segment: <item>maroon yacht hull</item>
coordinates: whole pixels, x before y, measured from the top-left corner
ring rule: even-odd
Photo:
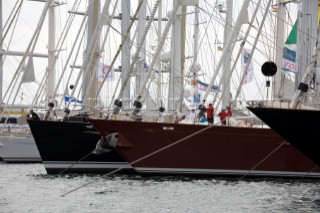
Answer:
[[[118,133],[117,145],[115,149],[129,162],[130,162],[137,172],[144,175],[186,175],[209,176],[235,176],[284,177],[288,177],[292,178],[297,177],[320,178],[320,171],[314,163],[270,129],[233,127],[223,126],[214,126],[198,134],[193,134],[207,127],[203,125],[157,123],[122,121],[91,119],[90,121],[101,134],[106,136],[111,132]]]

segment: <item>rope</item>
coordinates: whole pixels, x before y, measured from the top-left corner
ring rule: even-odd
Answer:
[[[316,166],[312,168],[309,172],[307,172],[305,176],[304,175],[302,179],[306,177],[307,176],[309,176],[311,172],[312,172],[318,168],[320,167],[317,165]]]
[[[127,166],[131,165],[130,166],[154,155],[165,150],[182,142],[201,133],[206,131],[213,127],[215,125],[211,125],[187,136],[179,140],[175,141],[175,142],[164,147],[153,152],[138,159],[119,168],[111,172],[110,172],[103,176],[104,177],[110,176],[110,175],[115,173],[125,168],[130,168]],[[93,180],[76,188],[65,193],[61,195],[63,197],[77,190],[90,184],[94,182],[94,180]]]
[[[179,140],[175,141],[175,142],[155,151],[136,160],[123,166],[119,167],[119,168],[112,171],[102,177],[106,177],[116,173],[116,172],[120,171],[125,168],[128,168],[134,164],[146,159],[154,155],[170,148],[171,147],[183,142],[188,139],[208,130],[214,126],[215,125],[211,125],[194,133],[187,136]],[[239,180],[241,180],[251,173],[251,172],[259,166],[284,145],[288,142],[284,141],[282,143],[271,152],[264,158],[249,170],[247,174],[243,175]],[[63,197],[86,186],[96,181],[94,180],[93,180],[65,193],[60,196]],[[313,171],[319,167],[317,166],[316,166],[308,172],[304,177],[307,176]],[[88,154],[88,155],[81,159],[79,161],[83,159],[93,152]]]
[[[244,175],[240,178],[238,179],[241,180],[249,174],[251,173],[251,171],[255,169],[259,166],[273,154],[285,144],[288,142],[284,141],[282,143],[271,152],[264,158],[253,167],[249,170],[247,174]]]

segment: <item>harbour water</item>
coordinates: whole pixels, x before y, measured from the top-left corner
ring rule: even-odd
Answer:
[[[42,164],[8,164],[0,163],[0,213],[37,212],[149,212],[209,212],[292,212],[320,212],[320,181],[304,180],[264,179],[231,179],[211,178],[205,179],[181,177],[141,177],[137,175],[124,175],[106,176],[102,174],[56,175],[47,175]]]

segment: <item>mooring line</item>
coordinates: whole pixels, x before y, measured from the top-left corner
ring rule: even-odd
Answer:
[[[101,177],[106,177],[119,171],[130,166],[154,155],[165,150],[182,142],[203,132],[206,131],[211,128],[215,126],[213,125],[212,125],[204,128],[185,137],[166,146],[153,152],[138,159],[119,168],[115,170],[110,172],[103,176]],[[91,181],[87,183],[76,188],[61,195],[63,197],[68,194],[69,194],[94,182],[95,181]]]
[[[243,176],[238,179],[241,180],[251,173],[251,171],[256,169],[259,166],[273,154],[284,145],[288,142],[287,141],[283,141],[282,143],[271,152],[263,159],[259,162],[253,167],[248,171],[249,172],[243,175]],[[300,178],[303,179],[308,176],[315,170],[319,167],[317,164],[316,166],[312,168],[308,173],[307,171],[305,175]]]
[[[248,173],[244,174],[243,176],[238,179],[241,180],[251,173],[251,171],[256,169],[259,166],[273,154],[285,144],[288,142],[284,141],[282,143],[271,152],[264,158],[249,170]]]
[[[302,179],[306,177],[307,176],[309,176],[311,172],[312,172],[318,168],[320,167],[317,165],[316,166],[312,168],[309,172],[307,172],[305,176],[304,175]]]
[[[180,143],[185,141],[186,140],[199,134],[208,130],[213,127],[214,127],[214,125],[210,125],[181,139],[174,142],[149,154],[142,157],[136,160],[110,172],[102,176],[102,177],[106,177],[111,175],[126,168],[131,168],[128,166],[132,166],[132,165],[152,156],[167,149]],[[248,173],[239,178],[239,180],[243,179],[245,177],[249,174],[251,173],[251,171],[258,167],[260,165],[285,144],[288,142],[284,141],[282,143],[271,152],[264,158],[253,167],[250,169]],[[69,194],[86,186],[96,181],[94,180],[93,180],[65,193],[61,195],[63,197]],[[313,170],[309,171],[312,172],[312,171]]]

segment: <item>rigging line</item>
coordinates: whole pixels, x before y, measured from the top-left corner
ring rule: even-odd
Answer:
[[[259,166],[272,155],[284,145],[288,142],[284,140],[281,144],[277,147],[264,158],[254,166],[245,174],[240,178],[238,179],[241,180],[251,173],[254,170]]]
[[[156,51],[150,65],[149,66],[146,72],[143,82],[137,90],[139,92],[137,92],[135,100],[138,101],[142,98],[143,100],[144,92],[145,92],[144,88],[148,82],[153,71],[153,68],[158,59],[158,55],[159,55],[164,43],[166,38],[165,37],[169,30],[169,28],[173,21],[173,16],[177,13],[177,9],[178,4],[179,6],[180,0],[175,3],[173,11],[167,23]],[[142,47],[142,41],[145,40],[148,31],[151,26],[153,18],[155,15],[157,9],[161,1],[162,0],[157,0],[154,6],[152,13],[145,29],[141,40],[137,50],[134,57],[133,56],[133,61],[130,65],[130,67],[125,79],[120,89],[117,100],[118,99],[119,101],[121,97],[122,99],[123,92],[127,83],[129,76],[129,74],[133,72],[133,68],[134,64],[137,59],[138,54]],[[113,112],[111,116],[116,115],[115,110],[113,110]],[[111,106],[112,102],[111,101],[109,108],[110,110]]]
[[[96,94],[94,98],[96,100],[97,100],[105,81],[107,81],[106,80],[116,61],[118,56],[125,45],[123,44],[125,43],[127,38],[129,35],[131,29],[137,16],[141,6],[143,2],[141,2],[138,7],[130,24],[117,51],[110,65],[110,67],[103,80],[102,83],[97,90]],[[106,40],[107,42],[107,37],[109,34],[109,32],[111,27],[111,23],[112,22],[108,23],[108,27],[102,43],[102,46],[105,45]],[[91,77],[89,84],[89,85],[84,93],[84,97],[86,97],[89,92],[91,85],[93,85],[95,79]],[[97,60],[93,62],[92,63],[94,70],[96,70],[98,65]],[[113,19],[116,9],[114,5],[114,11],[113,9],[111,20]],[[91,62],[94,53],[91,53],[90,60]],[[116,5],[118,2],[119,1],[116,1]],[[86,70],[87,71],[88,67]]]
[[[267,41],[271,42],[272,41],[271,38],[268,38],[268,35],[263,35],[265,34],[264,32],[260,33],[264,36],[262,36],[262,39],[266,37]],[[288,21],[281,19],[279,20],[287,24],[288,25],[292,26],[293,24],[288,22]],[[266,8],[261,6],[259,7],[263,9],[261,10],[266,10],[263,8]],[[268,42],[261,42],[262,44],[266,44]],[[273,14],[269,12],[270,15],[273,16],[274,16]],[[254,25],[253,27],[256,29],[256,28]],[[252,35],[249,36],[252,38]],[[265,51],[265,52],[269,52],[267,51]],[[259,22],[258,25],[259,27]],[[257,4],[256,2],[255,4]],[[270,52],[270,49],[269,51]]]
[[[62,44],[63,45],[66,38],[67,33],[69,29],[74,18],[74,15],[72,14],[70,15],[69,15],[63,30],[54,51],[57,51],[58,53],[54,59],[53,63],[52,63],[51,67],[48,67],[48,74],[52,72],[52,67],[55,66],[57,60],[62,48]],[[44,91],[44,86],[40,85],[40,86],[37,91],[32,103],[32,107],[34,107],[39,101],[40,97],[43,97],[44,95],[43,89]],[[72,10],[76,10],[79,6],[79,2],[77,7],[77,0],[73,5]],[[47,75],[44,75],[42,81],[41,81],[43,85],[46,84],[47,79],[45,82],[44,80],[46,76]],[[52,93],[55,94],[56,94],[56,92]],[[43,93],[43,94],[42,96],[41,93]],[[59,82],[60,84],[60,81]]]
[[[179,104],[177,104],[174,111],[178,111],[177,108],[179,108],[182,103],[183,97],[183,93],[181,93],[179,99],[178,98]],[[150,80],[147,86],[147,91],[148,91],[150,86],[151,86],[152,81]],[[197,50],[197,54],[199,50],[201,45],[202,45],[202,44],[204,37],[203,37],[199,46]],[[192,73],[190,71],[189,74],[186,78],[191,77]],[[187,83],[185,80],[184,83],[183,88],[185,88],[187,84]],[[206,29],[205,30],[207,33],[207,29],[209,25],[208,25]],[[182,80],[184,77],[185,76],[181,76]],[[195,64],[191,65],[194,66],[194,65]]]
[[[245,70],[246,72],[244,73],[240,82],[240,85],[242,85],[245,79],[245,73],[247,72],[249,66],[252,59],[252,57],[256,48],[258,40],[258,39],[260,36],[262,29],[262,25],[261,27],[260,25],[259,30],[257,33],[257,38],[254,42],[254,45],[251,50],[251,53],[248,59],[247,64],[245,68]],[[268,13],[266,10],[265,13],[263,15],[262,22],[260,23],[264,24],[266,18],[268,14]],[[240,87],[239,87],[235,96],[235,99],[239,96],[240,92]],[[271,0],[268,0],[267,8],[269,8],[271,3]],[[234,102],[231,104],[233,105],[236,103]]]
[[[76,43],[74,43],[73,47],[72,45],[71,53],[70,53],[68,58],[67,59],[66,64],[63,70],[63,73],[62,73],[58,82],[60,83],[64,74],[66,70],[70,60],[71,60],[72,52],[73,52],[76,45]],[[83,32],[79,42],[78,48],[76,53],[76,57],[74,59],[72,64],[75,64],[81,48],[81,43],[83,42],[85,33],[85,30],[83,30]],[[67,85],[66,90],[68,87],[69,83],[70,83],[74,68],[73,66],[68,77],[67,81],[65,85]],[[61,97],[59,107],[61,107],[64,97]],[[78,99],[79,95],[79,93],[77,97]],[[59,83],[57,86],[58,87]],[[64,95],[66,95],[65,93]]]
[[[156,25],[156,22],[153,22],[150,24],[154,25],[154,28],[153,28],[156,33],[156,38],[158,34],[159,35],[162,33],[160,32],[159,31],[159,30]],[[150,7],[148,0],[146,3],[150,13],[151,11],[152,13],[152,11]],[[150,55],[152,55],[151,52]],[[161,3],[162,5],[162,0]],[[147,51],[146,49],[145,51]]]
[[[288,9],[287,5],[285,5],[285,9],[287,12],[286,13],[288,17],[287,16],[288,21],[287,21],[288,23],[289,21],[291,28],[294,24],[291,17],[290,13],[290,9]]]
[[[260,87],[258,83],[262,84],[261,83],[261,81],[258,82],[258,81],[255,75],[254,75],[256,86],[257,84],[258,91],[262,98],[263,96],[263,94],[261,90],[261,85]],[[240,81],[241,79],[239,75],[240,74],[242,73],[238,72],[237,67],[234,67],[234,68],[236,72],[236,76],[238,78],[236,79]],[[256,64],[261,65],[256,59],[252,57],[252,59]],[[247,43],[251,45],[252,45],[250,41],[249,43],[247,39],[246,42]],[[243,90],[243,86],[242,88],[241,93],[244,94],[244,92],[242,90]],[[258,49],[257,47],[258,52],[263,53]],[[234,88],[238,88],[235,86],[235,82],[234,84]],[[232,80],[233,82],[233,79]]]
[[[261,96],[262,97],[263,97],[263,93],[261,89],[261,87],[258,83],[258,81],[255,75],[253,75],[253,76],[255,80],[256,85]],[[259,64],[256,59],[252,58],[252,59],[255,63]]]
[[[261,37],[262,43],[266,53],[268,60],[271,60],[271,44],[274,44],[275,42],[275,36],[271,37],[272,31],[274,32],[274,28],[271,26],[269,26],[270,32],[271,30],[270,36],[271,38],[267,37],[270,35],[268,34],[267,33],[265,37],[266,41],[265,42],[264,37]],[[261,27],[260,25],[262,24],[262,30],[261,35],[263,35],[263,28],[265,31],[266,27],[266,24],[262,22],[260,23],[259,24],[258,19],[256,19],[257,25],[257,30],[258,32]],[[263,15],[263,11],[266,11],[266,9],[262,9],[260,10],[262,17]],[[266,8],[266,3],[264,0],[263,3],[264,8]],[[267,17],[271,20],[272,18],[269,16]],[[268,43],[269,41],[270,43],[270,44]],[[274,36],[274,33],[273,34]]]
[[[308,37],[313,40],[317,41],[317,37],[314,37],[309,34],[309,33],[302,30],[298,28],[297,30],[297,34],[298,32],[302,34],[303,34],[303,35]],[[295,23],[289,23],[289,22],[285,20],[280,20],[287,24],[291,26],[292,28],[294,24]],[[308,15],[306,14],[304,14],[304,15]],[[298,16],[297,19],[299,18]],[[303,13],[302,15],[303,17]]]
[[[96,51],[98,50],[98,38],[101,34],[102,33],[103,23],[105,20],[105,14],[108,14],[108,12],[110,5],[111,1],[109,0],[110,1],[106,1],[101,12],[97,22],[93,33],[90,39],[89,44],[87,41],[86,53],[83,60],[79,73],[75,82],[76,82],[76,88],[80,82],[81,73],[84,76],[88,74],[91,69],[93,71],[92,67],[93,68],[94,68],[95,62],[93,62],[98,56]],[[88,91],[83,91],[83,101],[87,102],[86,97],[86,92]],[[88,88],[91,87],[92,84],[91,79],[88,85],[87,84]],[[73,97],[75,90],[72,90],[72,92],[70,96]],[[72,102],[68,102],[66,106],[67,109],[71,103]],[[94,10],[90,10],[89,13],[91,14]],[[93,6],[93,2],[89,2],[92,4]]]
[[[178,144],[183,142],[188,139],[193,137],[214,127],[214,125],[210,125],[185,137],[174,142],[155,151],[140,158],[117,169],[102,176],[102,177],[106,177],[111,175],[125,168],[130,168],[127,166],[132,166],[132,165],[137,163],[150,157],[161,152],[170,148]],[[90,181],[80,186],[65,193],[61,195],[63,197],[73,192],[90,184],[94,182],[95,180],[91,181]]]
[[[259,8],[260,6],[261,10],[267,10],[266,7],[266,2],[262,2],[265,4],[262,6],[260,4]],[[293,23],[290,23],[284,19],[282,19],[280,20],[287,24],[293,26]],[[275,15],[271,12],[270,11],[271,16],[277,17],[275,16],[277,15]],[[256,2],[252,1],[250,1],[254,4],[258,4]]]
[[[78,33],[71,48],[70,52],[68,56],[59,79],[53,94],[56,95],[59,87],[62,82],[62,78],[66,72],[68,66],[75,48],[76,48],[77,42],[79,43],[72,65],[74,65],[75,64],[81,48],[81,45],[84,39],[85,31],[84,27],[86,23],[86,16],[84,16],[82,20],[79,28]],[[75,17],[71,14],[68,19],[65,27],[63,31],[67,31],[64,33],[66,34],[64,39],[66,39],[66,37],[70,28],[71,28],[71,24],[73,21]],[[72,73],[74,69],[74,67],[72,67],[66,85],[68,85],[71,79]],[[59,107],[61,107],[63,100],[64,97],[62,95]],[[88,10],[91,11],[90,8],[92,7],[92,3],[88,6]],[[80,37],[80,41],[79,42],[79,37],[81,33],[83,35]],[[77,7],[77,8],[74,9],[77,10],[80,4],[80,2]],[[62,47],[62,45],[64,41],[63,41],[61,45],[61,49]],[[80,32],[83,31],[82,33]]]
[[[16,20],[17,23],[17,15],[21,14],[20,13],[23,1],[24,0],[22,0],[19,5],[17,9],[16,10],[16,11],[9,24],[9,25],[5,31],[4,36],[3,35],[2,39],[0,43],[0,47],[2,45],[4,40],[8,33],[14,20]],[[12,14],[11,12],[9,19],[8,17],[8,22],[11,17],[11,13]],[[6,26],[5,24],[4,28],[4,30]],[[6,25],[8,23],[7,21]],[[16,8],[16,5],[15,6]]]
[[[178,1],[175,1],[170,17],[166,25],[160,40],[158,44],[157,49],[151,62],[148,68],[146,73],[145,78],[140,86],[139,90],[138,91],[138,96],[135,97],[135,101],[139,101],[144,99],[146,94],[146,92],[145,88],[149,88],[149,86],[147,85],[151,75],[153,71],[153,69],[158,59],[160,53],[163,47],[164,42],[165,44],[166,37],[169,31],[171,26],[173,23],[179,7],[181,4],[181,0],[176,0]],[[136,112],[137,107],[135,107],[133,111],[132,110],[131,114],[137,113]]]
[[[81,44],[83,43],[85,32],[85,24],[89,25],[88,24],[88,20],[87,17],[89,17],[92,13],[93,2],[90,2],[87,8],[86,15],[87,16],[84,16],[81,22],[78,33],[76,37],[76,41],[74,42],[70,53],[68,59],[68,61],[71,60],[71,57],[75,48],[77,44],[76,44],[79,38],[81,31],[83,31],[78,46],[76,54],[73,61],[72,65],[76,65],[75,64],[77,60],[77,57],[79,54],[81,48]],[[77,89],[80,82],[80,80],[81,74],[82,76],[85,71],[84,70],[84,61],[88,59],[85,58],[83,62],[80,70],[74,81],[75,81],[74,88],[71,93],[70,96],[70,97],[74,97],[74,93],[76,92],[76,87]],[[68,84],[70,83],[71,77],[73,73],[74,67],[72,67],[67,83]],[[80,88],[76,97],[78,98],[79,97],[82,90],[82,88]],[[69,108],[71,101],[69,101],[65,108]],[[89,48],[88,46],[83,48],[87,50],[86,51],[87,53]],[[67,64],[66,64],[64,72],[67,70]],[[61,101],[62,101],[64,97],[61,97]],[[60,102],[60,107],[62,103],[63,102]]]
[[[234,26],[233,26],[228,23],[226,23],[226,17],[225,19],[222,15],[222,12],[218,11],[217,11],[216,7],[214,7],[210,4],[206,4],[207,8],[210,7],[217,15],[214,16],[214,14],[209,12],[207,11],[209,10],[204,10],[203,8],[199,8],[203,11],[210,17],[211,17],[216,20],[216,22],[222,26],[223,28],[225,25],[228,30],[232,30]],[[223,42],[220,42],[218,35],[217,37],[219,44],[223,44]],[[214,29],[215,31],[216,33],[216,29]],[[234,20],[233,21],[234,23]]]
[[[55,67],[58,60],[58,56],[60,55],[64,44],[67,38],[68,33],[70,29],[75,18],[75,14],[71,13],[68,17],[66,24],[65,24],[58,41],[53,51],[56,52],[54,59],[50,67],[48,67],[48,69],[47,78],[45,82],[43,80],[42,82],[46,83],[48,80],[48,76],[49,76],[51,72],[56,71],[52,69]],[[60,76],[60,78],[53,93],[53,95],[52,100],[57,95],[57,91],[60,84],[62,82]],[[79,7],[80,3],[80,1],[76,1],[73,5],[73,6],[71,10],[73,11],[77,11]],[[75,41],[75,43],[77,42],[79,35],[83,26],[82,24],[79,30],[79,33]],[[61,76],[62,76],[66,69],[67,68],[64,68],[62,73]],[[66,67],[69,61],[67,61],[65,66]],[[74,45],[72,48],[72,52],[74,47]]]
[[[196,57],[199,53],[200,49],[202,46],[204,42],[205,36],[208,37],[208,32],[209,24],[208,24],[206,28],[205,29],[204,35],[201,40],[198,47],[197,52],[195,53]],[[184,98],[184,94],[183,91],[180,95],[179,100],[179,104],[176,105],[175,110],[176,111],[178,111],[179,105],[181,105]],[[189,74],[188,73],[187,78],[191,78],[193,74],[193,73],[190,72],[190,71],[192,68],[192,66],[189,70]],[[184,84],[183,89],[185,89],[187,84],[187,81],[184,81]],[[212,19],[212,18],[211,16],[208,23],[210,23],[211,23]],[[197,6],[198,8],[200,7],[198,6]],[[191,65],[194,66],[194,64]],[[182,78],[184,77],[183,75]],[[148,87],[147,89],[149,89]]]
[[[55,66],[62,49],[63,46],[67,38],[67,36],[75,17],[75,16],[76,15],[71,13],[68,17],[65,24],[58,41],[55,47],[54,46],[54,51],[58,53],[57,55],[56,53],[52,63],[48,69],[47,74],[43,76],[42,80],[42,84],[47,84],[48,78],[48,77],[53,70],[54,65]],[[32,106],[36,105],[36,104],[41,96],[39,95],[43,92],[39,88],[35,97],[32,103]],[[76,11],[79,7],[80,3],[80,1],[75,1],[73,5],[72,6],[72,11]],[[61,76],[60,78],[53,93],[53,95],[52,99],[56,96],[57,92],[57,89],[62,81],[61,80]],[[76,43],[78,39],[80,33],[83,26],[81,24],[80,29],[78,35],[76,38],[74,43]],[[63,70],[63,74],[65,72],[66,68]],[[68,59],[65,66],[67,67]],[[73,45],[72,50],[72,52],[74,47]],[[70,52],[70,56],[71,58],[71,54]],[[44,87],[42,87],[43,91]],[[47,100],[50,101],[52,100]]]
[[[236,89],[238,84],[238,82],[237,84],[234,78],[231,79],[232,83],[233,89]],[[244,88],[242,88],[241,93],[242,96],[241,97],[246,101],[244,90],[248,91],[248,89]],[[235,67],[235,71],[237,79],[238,80],[240,81],[239,70],[238,71],[237,67]],[[260,92],[260,89],[258,86],[259,90]],[[255,80],[257,81],[256,77]],[[235,101],[237,101],[236,99]]]
[[[4,26],[3,25],[3,29],[6,29],[8,24],[9,20],[11,20],[13,14],[16,9],[17,6],[19,2],[20,1],[16,1],[16,2],[12,10],[11,11],[11,12],[8,18],[7,19],[7,20]]]
[[[10,82],[9,86],[7,87],[7,91],[9,91],[12,85],[12,91],[14,87],[15,89],[16,87],[16,85],[18,81],[18,78],[13,77],[11,81]],[[9,49],[13,36],[12,34],[11,37],[7,46],[7,50]],[[13,28],[13,33],[17,25],[18,18],[17,17]],[[21,10],[21,4],[20,6],[17,10],[17,13],[15,14],[20,14]],[[7,59],[7,57],[6,55],[3,62]],[[20,72],[18,71],[16,71],[14,75],[16,75],[17,72]],[[5,97],[4,95],[3,100],[5,100],[6,95]],[[12,23],[11,21],[10,25],[10,27]],[[3,43],[4,39],[4,37],[2,41]],[[8,97],[8,103],[9,101],[10,97],[9,99]],[[13,19],[12,20],[13,22]],[[6,93],[7,95],[7,92]]]
[[[213,18],[212,14],[209,14],[210,20],[209,20],[210,23],[212,21],[212,18]],[[204,33],[205,35],[208,36],[208,34],[207,34],[207,27],[206,30],[205,30],[206,32]],[[202,42],[200,43],[198,51],[199,51],[200,47],[201,46]],[[204,11],[205,10],[199,7],[199,8]],[[206,11],[206,13],[209,13]],[[210,41],[209,41],[209,44],[210,44]],[[203,39],[205,38],[203,37]],[[203,40],[202,41],[203,41]],[[181,98],[181,97],[180,98]]]
[[[105,37],[103,42],[102,45],[100,53],[101,52],[103,51],[103,47],[106,41],[106,38],[109,33],[109,29],[111,29],[108,27],[105,33]],[[116,1],[113,7],[114,8],[112,12],[112,15],[110,16],[110,20],[113,20],[113,18],[115,15],[116,10],[116,6],[118,3],[118,1]],[[77,77],[76,84],[76,88],[78,85],[78,83],[81,75],[84,71],[85,70],[80,71]],[[81,87],[78,92],[77,96],[76,96],[77,98],[80,97],[80,93],[82,92],[82,87]],[[97,63],[95,62],[94,62],[94,68],[96,71],[97,67]],[[71,77],[72,72],[69,76],[68,82],[67,85],[68,85],[71,78]],[[76,90],[73,90],[74,92],[73,91],[71,95],[72,97],[75,91]],[[76,105],[75,106],[74,104],[73,109],[75,109]],[[76,59],[76,58],[75,58],[74,63],[75,65]],[[111,24],[107,25],[111,27]],[[68,108],[70,103],[70,101],[68,104]],[[77,54],[75,55],[78,55],[78,51]],[[90,12],[92,11],[90,10],[89,10]],[[79,42],[82,43],[82,42],[83,41]],[[79,52],[79,49],[78,50]],[[61,103],[62,105],[62,102]]]
[[[43,23],[45,19],[45,15],[48,10],[52,0],[48,0],[42,12],[41,17],[38,23],[35,31],[30,41],[23,57],[16,71],[15,76],[22,72],[21,69],[23,64],[28,56],[28,53],[33,53],[39,37],[41,29],[42,29]],[[16,93],[13,98],[11,105],[12,108],[15,101],[18,94],[19,93]],[[17,88],[17,91],[19,91],[23,82],[21,79]],[[13,91],[10,92],[8,100],[9,98],[10,100],[12,93],[13,95]],[[29,62],[31,62],[30,56],[28,62],[27,66],[29,66]],[[5,94],[5,97],[8,93],[8,89]],[[10,88],[12,81],[9,86],[9,88]],[[7,107],[7,103],[6,106],[4,107]],[[11,112],[11,107],[10,110]]]
[[[280,52],[278,49],[282,51],[282,46],[277,45],[277,38],[278,30],[277,32],[278,26],[283,23],[283,27],[284,29],[284,19],[280,18],[281,15],[278,11],[278,13],[274,20],[273,17],[274,16],[269,16],[270,22],[270,28],[272,29],[271,31],[273,35],[273,42],[272,46],[270,43],[270,52],[272,51],[273,60],[277,60],[276,59],[278,53],[276,52]],[[285,31],[283,30],[281,36],[282,37],[284,38],[284,35]],[[283,14],[285,12],[284,8],[283,10]],[[285,15],[286,14],[282,15],[285,16]]]
[[[215,23],[212,21],[216,20],[216,22],[214,22],[218,25],[220,24],[222,26],[221,22],[214,17],[213,14],[212,14],[207,11],[206,11],[198,6],[199,10],[201,10],[206,13],[209,17],[208,25],[205,29],[205,32],[202,34],[204,34],[199,45],[199,50],[200,48],[200,47],[204,42],[205,37],[206,37],[209,48],[209,50],[212,50],[217,48],[213,48],[211,43],[211,39],[209,39],[208,30],[210,24],[212,25]],[[215,52],[211,51],[208,53],[204,53],[206,54],[210,54],[213,59],[214,60],[210,62],[210,64],[215,63],[214,59],[215,60],[217,56],[216,50]],[[218,29],[218,27],[214,26],[213,28],[215,36],[215,41],[219,41],[217,42],[220,43],[217,33],[216,29]],[[205,59],[206,60],[206,64],[209,64],[208,59],[210,57],[197,57],[197,59],[200,59],[204,64],[203,60]],[[208,79],[208,72],[203,72],[202,78],[203,76],[203,81],[205,81],[205,77],[204,76],[205,74]],[[212,74],[209,68],[210,75],[212,75]],[[215,67],[215,64],[213,64],[213,67]],[[197,53],[197,55],[199,51],[198,49]],[[203,20],[202,22],[204,22]],[[214,11],[214,8],[213,9]],[[205,50],[206,52],[206,49]]]
[[[152,53],[144,48],[141,47],[142,51],[141,49],[142,52],[147,54],[147,56],[151,57],[152,55]],[[121,35],[123,34],[118,30],[112,26],[110,26],[114,31],[123,37],[125,35]],[[134,44],[136,43],[131,39],[131,41],[129,40],[131,46],[139,47],[138,46],[138,44]],[[153,23],[152,21],[151,25]]]
[[[13,36],[13,33],[12,34],[8,43],[6,46],[6,49],[9,50],[9,46],[10,47]],[[18,19],[19,18],[16,18],[14,26],[12,32],[16,31],[15,30],[17,25]],[[3,60],[3,65],[6,60],[7,62],[7,56],[6,54]],[[19,7],[18,15],[18,17],[21,11],[21,7]],[[4,37],[3,40],[1,42],[0,46],[1,46],[4,40]],[[13,81],[14,81],[14,79],[10,80]]]
[[[229,84],[232,73],[233,73],[236,66],[236,64],[239,58],[242,51],[243,51],[245,42],[247,41],[247,37],[248,37],[251,30],[252,24],[255,18],[259,8],[257,5],[256,8],[255,7],[253,15],[251,18],[249,24],[249,26],[246,31],[243,40],[243,42],[241,42],[240,47],[240,48],[237,55],[232,67],[231,66],[229,77],[228,75],[228,80],[225,84]],[[218,86],[219,88],[222,84],[222,81],[226,72],[223,68],[222,72],[222,76],[219,82]],[[238,90],[242,89],[242,81],[240,81],[239,84]],[[217,104],[217,108],[220,104],[222,100],[220,99]],[[235,42],[234,42],[231,48],[233,50],[235,46]],[[219,93],[215,93],[214,97],[214,101],[217,97],[217,94]],[[224,95],[226,90],[224,90],[222,94],[222,98]],[[227,57],[231,57],[230,54],[231,54],[230,52],[227,56]],[[248,67],[246,66],[245,70],[247,71]],[[259,0],[259,6],[261,1],[262,0]],[[235,96],[235,100],[234,101],[236,100],[237,96]],[[251,56],[253,53],[252,51]],[[233,103],[232,105],[234,105]],[[250,61],[249,62],[250,64]]]
[[[141,48],[141,50],[142,52],[147,54],[147,56],[152,57],[152,55],[151,51],[149,51],[145,48]],[[125,36],[123,34],[114,27],[110,25],[111,30],[112,29],[118,34],[123,37]],[[128,37],[129,41],[129,42],[131,46],[132,48],[132,46],[136,47],[139,45],[135,43],[137,42],[132,41],[134,40],[129,38]]]
[[[17,75],[18,76],[21,72],[22,64],[26,62],[25,61],[28,56],[28,52],[30,52],[31,47],[32,49],[31,53],[32,52],[33,52],[35,46],[36,45],[32,43],[34,42],[38,39],[39,35],[41,26],[42,28],[42,24],[45,18],[41,17],[35,30],[30,42],[29,43],[26,52],[23,57],[21,61],[20,60],[19,65],[14,74],[13,79],[17,79],[14,81],[18,81]],[[4,100],[7,96],[10,88],[14,86],[16,83],[14,83],[11,81],[6,92],[5,93],[3,98]],[[48,5],[46,5],[43,10],[42,15],[43,17],[44,15],[44,10],[46,10],[48,9]],[[12,93],[11,93],[9,98],[7,99],[9,100],[11,96]],[[50,4],[51,2],[51,0],[50,0]],[[11,84],[15,84],[13,85]]]
[[[272,42],[272,38],[271,35],[268,34],[264,31],[261,32],[261,37],[266,39],[266,41],[260,41],[258,42],[264,45],[268,44],[268,42]],[[264,57],[268,58],[266,52],[265,54],[266,50],[264,52],[259,49],[258,49],[261,55],[266,56]],[[258,31],[259,28],[255,27],[257,26],[252,25],[252,28]],[[256,37],[250,34],[248,37],[252,39],[256,39],[254,38]],[[252,45],[253,44],[248,40],[245,42],[248,43]],[[239,31],[242,33],[244,33],[244,31],[242,30]]]
[[[245,0],[242,6],[236,21],[234,24],[235,26],[232,30],[225,43],[224,48],[224,49],[218,63],[215,68],[215,72],[213,76],[211,77],[210,82],[203,96],[203,99],[206,99],[208,96],[210,92],[211,88],[214,83],[216,79],[218,74],[222,72],[221,69],[225,57],[229,57],[230,54],[229,51],[232,51],[233,45],[233,41],[239,33],[242,22],[242,19],[246,13],[248,6],[250,2],[249,0]]]
[[[97,98],[111,70],[122,49],[125,45],[125,43],[130,34],[131,28],[132,28],[136,18],[137,18],[138,15],[141,7],[142,7],[144,1],[141,1],[138,6],[133,17],[132,16],[132,20],[125,34],[122,38],[122,40],[116,53],[110,65],[110,67],[104,78],[102,82],[102,84],[99,88],[95,97],[96,98]]]

